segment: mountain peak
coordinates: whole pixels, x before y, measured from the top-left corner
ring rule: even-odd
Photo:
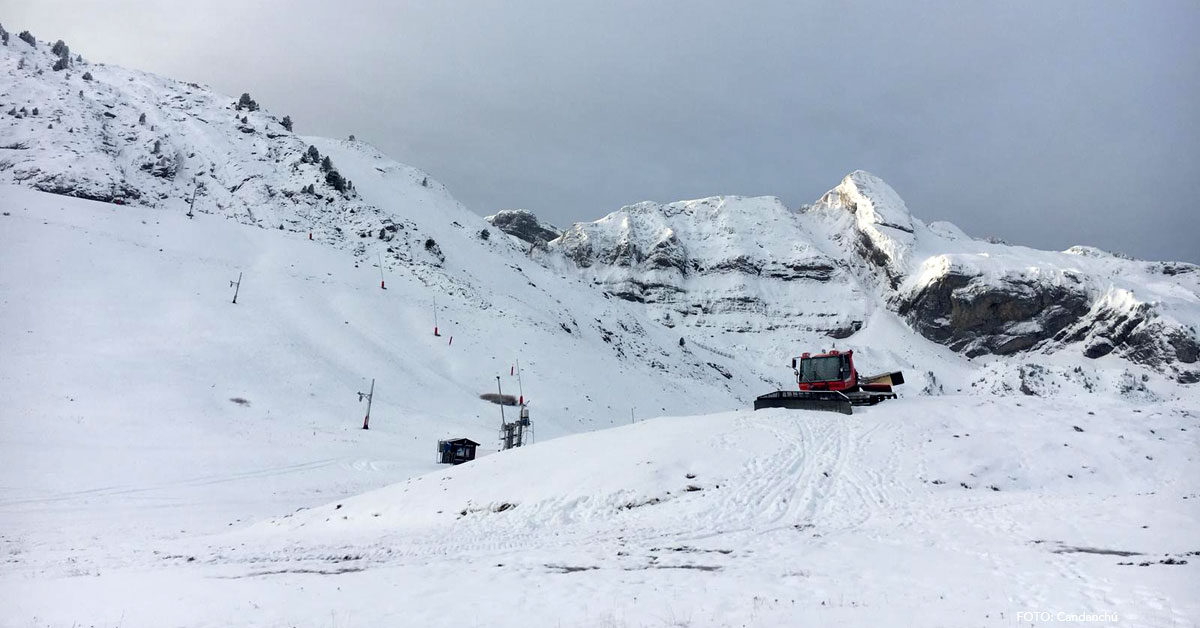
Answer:
[[[845,177],[835,190],[843,199],[847,208],[855,213],[860,223],[867,223],[910,233],[914,232],[913,219],[904,201],[894,189],[880,178],[863,170],[856,170]]]

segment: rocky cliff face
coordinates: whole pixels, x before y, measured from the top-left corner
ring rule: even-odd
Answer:
[[[1090,298],[1077,279],[1074,286],[1046,282],[1030,277],[1009,277],[993,280],[958,270],[949,270],[944,274],[896,300],[897,312],[925,337],[948,346],[971,357],[988,354],[1008,355],[1030,349],[1074,323],[1087,313]]]
[[[845,263],[827,254],[808,237],[796,237],[804,230],[799,217],[776,198],[716,197],[661,205],[648,202],[627,206],[596,222],[575,224],[549,246],[583,275],[615,297],[646,304],[660,321],[712,333],[748,333],[779,330],[811,332],[822,337],[844,338],[863,325],[867,313],[866,302],[841,298],[854,290],[854,280]]]

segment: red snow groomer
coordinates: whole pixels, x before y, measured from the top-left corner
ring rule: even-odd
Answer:
[[[832,351],[813,355],[807,352],[792,360],[792,366],[797,379],[798,391],[778,391],[760,396],[754,402],[755,410],[770,408],[806,409],[838,412],[849,415],[854,405],[874,405],[884,400],[898,398],[891,388],[904,383],[902,372],[898,371],[863,377],[859,375],[853,364],[853,351]]]

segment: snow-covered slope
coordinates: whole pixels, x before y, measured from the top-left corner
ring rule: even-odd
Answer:
[[[761,383],[735,360],[694,355],[678,346],[678,337],[645,319],[636,309],[527,261],[520,246],[462,207],[440,184],[416,169],[389,160],[365,143],[295,136],[267,111],[238,109],[237,100],[194,85],[139,72],[76,60],[67,71],[50,70],[56,58],[44,41],[36,49],[15,38],[0,50],[0,71],[10,78],[0,92],[0,100],[39,114],[0,116],[0,177],[53,193],[157,208],[172,218],[182,218],[197,190],[194,214],[224,216],[294,238],[312,237],[314,245],[345,249],[353,256],[338,264],[383,265],[393,300],[403,303],[425,320],[420,333],[432,333],[435,301],[444,310],[443,341],[455,332],[457,344],[480,342],[489,346],[476,359],[500,358],[505,373],[513,359],[524,358],[530,385],[539,386],[536,404],[573,424],[610,421],[609,411],[628,415],[619,373],[626,372],[631,381],[659,380],[657,373],[672,373],[656,385],[664,394],[640,400],[661,410],[681,402],[693,409],[742,403]],[[556,382],[538,379],[542,350],[565,358],[550,371]],[[326,182],[324,159],[352,186],[341,193]],[[455,329],[455,311],[466,310],[488,322]],[[427,356],[399,350],[393,359],[423,365]],[[478,394],[494,383],[490,374],[464,385]],[[607,382],[579,377],[609,362],[598,371],[612,374]],[[154,165],[165,154],[173,162],[169,172],[159,172]],[[29,201],[37,209],[55,201]],[[741,373],[733,382],[721,373]],[[498,373],[494,363],[480,370]],[[583,408],[599,403],[600,413]],[[189,223],[169,222],[186,230]],[[309,159],[309,146],[319,157]]]
[[[13,594],[9,615],[65,626],[84,618],[99,625],[316,625],[663,626],[1048,626],[1086,615],[1099,626],[1196,626],[1199,557],[1194,532],[1200,513],[1196,406],[1165,404],[1146,410],[1102,397],[1074,403],[955,396],[901,400],[848,416],[778,410],[664,418],[546,442],[421,476],[369,493],[285,514],[222,535],[175,535],[138,547],[90,547],[20,556],[0,574],[0,584]]]

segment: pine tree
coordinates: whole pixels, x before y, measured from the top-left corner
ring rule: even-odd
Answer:
[[[32,111],[32,115],[34,116],[38,116],[39,114],[39,109],[36,107],[34,107]]]
[[[345,192],[346,188],[345,181],[337,170],[331,168],[326,174],[326,183],[339,192]]]
[[[252,112],[258,110],[258,104],[252,99],[248,93],[243,93],[239,99],[236,108],[239,110],[245,109]]]
[[[19,60],[18,65],[18,69],[24,69],[25,67],[25,58],[23,55]]]
[[[65,57],[59,57],[55,62],[52,67],[52,71],[59,71],[67,69],[69,66],[69,58]]]
[[[64,41],[60,39],[55,42],[51,49],[52,53],[60,57],[65,57],[69,56],[69,48]]]
[[[85,72],[82,77],[84,81],[92,81],[93,77],[90,71],[85,71]],[[82,94],[82,89],[80,92],[81,96]]]
[[[153,147],[152,153],[155,154],[159,154],[161,149],[161,141],[156,139],[154,144]]]
[[[32,34],[28,30],[24,30],[18,35],[19,39],[23,40],[31,46],[36,48],[36,40]]]
[[[318,163],[320,160],[320,156],[319,152],[314,145],[310,145],[306,153],[307,158],[309,163]]]
[[[333,165],[330,158],[327,154],[320,162],[320,166],[321,170],[327,173],[333,171]]]
[[[146,116],[144,112],[140,114],[138,122],[141,125],[145,125],[146,121]]]
[[[350,134],[348,139],[352,142],[356,141],[355,135],[351,134]]]
[[[288,131],[291,132],[293,129],[293,123],[289,115],[285,115],[281,122],[282,126]]]

